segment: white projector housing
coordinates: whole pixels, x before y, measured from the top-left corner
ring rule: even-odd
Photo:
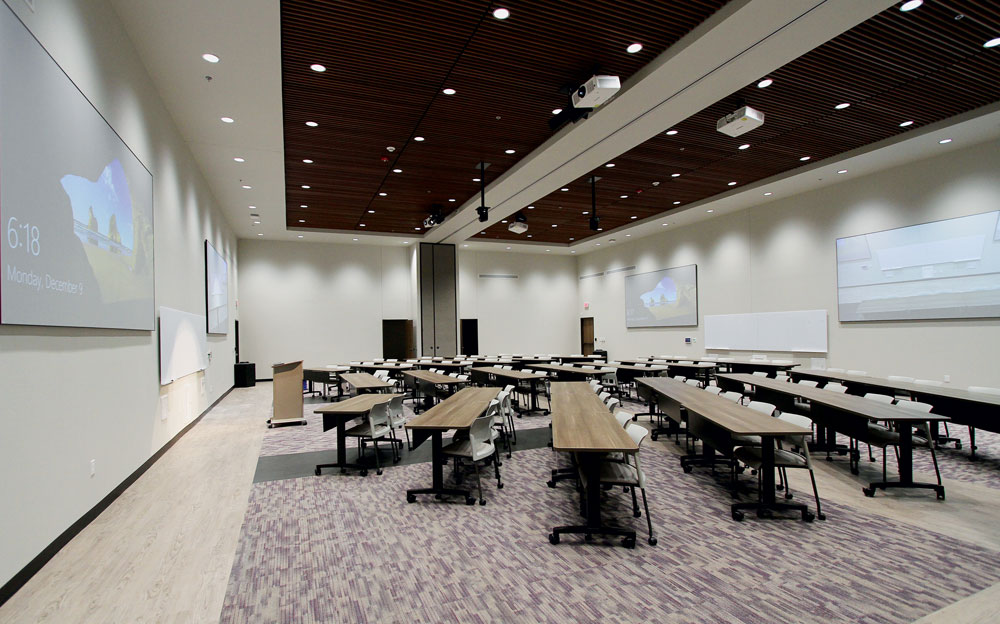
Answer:
[[[745,106],[732,113],[725,116],[717,121],[717,130],[732,137],[736,137],[756,128],[761,126],[764,122],[764,113],[751,108],[749,106]]]
[[[621,89],[619,76],[601,75],[596,75],[587,80],[572,96],[572,103],[575,108],[595,108],[606,102]]]
[[[516,234],[522,234],[528,230],[528,224],[523,222],[515,221],[508,224],[508,230]]]

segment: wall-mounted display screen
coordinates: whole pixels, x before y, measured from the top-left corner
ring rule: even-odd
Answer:
[[[697,287],[697,265],[688,265],[641,274],[625,277],[626,323],[627,328],[648,327],[698,326]]]
[[[153,177],[88,100],[6,5],[0,2],[0,260],[0,323],[154,330],[153,200]]]
[[[207,239],[205,245],[206,281],[207,334],[228,334],[228,268],[226,260],[215,249]]]
[[[900,320],[998,317],[1000,311],[1000,211],[991,212],[837,239],[838,305],[840,321]]]

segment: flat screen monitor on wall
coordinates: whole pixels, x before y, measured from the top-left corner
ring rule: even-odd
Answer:
[[[12,324],[154,330],[153,187],[152,175],[7,6],[0,2],[0,263],[0,322]]]
[[[1000,211],[991,212],[837,239],[838,304],[840,321],[865,321],[999,317],[1000,310]]]
[[[228,268],[226,260],[215,249],[207,239],[205,245],[206,286],[207,334],[228,334]]]
[[[652,327],[698,326],[697,287],[697,265],[689,265],[629,276],[625,277],[626,324],[627,328]]]

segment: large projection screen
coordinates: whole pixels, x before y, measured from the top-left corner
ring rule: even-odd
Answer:
[[[697,287],[697,265],[688,265],[625,277],[626,328],[698,326]]]
[[[205,242],[206,284],[207,334],[228,334],[228,269],[227,262],[215,249],[207,239]]]
[[[836,244],[837,258],[839,320],[843,322],[894,320],[1000,317],[1000,211],[990,212],[838,239]]]
[[[153,203],[153,176],[7,6],[0,2],[0,264],[0,322],[12,324],[154,330]]]

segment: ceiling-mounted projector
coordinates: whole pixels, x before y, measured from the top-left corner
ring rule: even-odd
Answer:
[[[732,137],[737,137],[758,127],[764,123],[764,113],[756,110],[748,106],[744,106],[718,120],[717,125],[717,130]]]
[[[572,105],[577,108],[595,108],[603,104],[616,94],[621,88],[619,76],[595,75],[589,79],[572,94]]]

